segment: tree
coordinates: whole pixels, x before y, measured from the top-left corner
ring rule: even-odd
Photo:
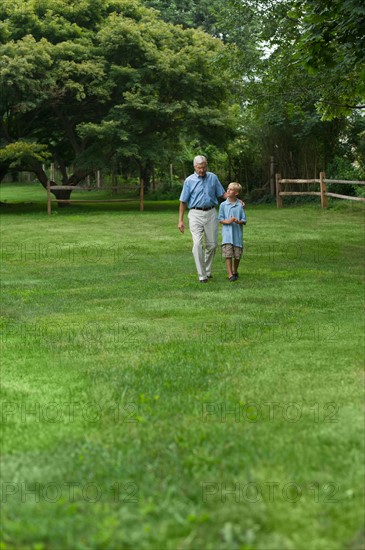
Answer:
[[[74,3],[69,0],[28,0],[18,6],[9,0],[5,0],[2,16],[0,54],[0,80],[1,140],[0,161],[3,171],[10,167],[35,173],[42,185],[46,187],[47,177],[41,164],[51,156],[59,164],[63,185],[75,185],[96,169],[110,164],[115,157],[133,159],[138,164],[141,177],[146,178],[150,164],[177,145],[181,134],[224,142],[229,133],[229,88],[222,77],[224,70],[217,71],[216,62],[223,47],[221,43],[200,31],[183,29],[161,21],[156,12],[141,5],[135,0],[86,0]],[[57,198],[69,198],[69,192],[56,192]]]
[[[219,11],[221,0],[144,0],[144,4],[159,11],[163,19],[176,25],[181,25],[186,28],[201,28],[206,32],[215,36],[219,36],[221,31],[217,26],[217,12]]]
[[[294,46],[294,57],[306,68],[309,73],[314,75],[319,83],[320,96],[317,103],[318,110],[324,117],[329,119],[338,116],[351,114],[354,110],[365,109],[365,4],[360,0],[322,0],[318,2],[314,0],[296,1],[287,16],[299,30],[299,36]]]
[[[365,7],[362,0],[283,0],[276,2],[269,0],[227,0],[222,7],[220,24],[226,28],[228,37],[238,48],[235,62],[238,68],[243,69],[246,78],[274,83],[278,75],[285,75],[291,77],[291,86],[285,89],[294,97],[306,95],[307,99],[312,100],[323,119],[330,119],[347,115],[358,109],[365,109]]]
[[[344,4],[348,3],[286,0],[275,2],[268,0],[227,0],[222,6],[220,25],[226,29],[226,37],[230,44],[230,65],[235,74],[237,95],[242,104],[241,136],[235,149],[241,152],[234,164],[244,166],[250,177],[261,172],[263,180],[262,165],[268,167],[270,156],[275,156],[276,168],[288,177],[314,177],[331,162],[339,150],[339,140],[344,138],[348,121],[344,114],[350,112],[351,105],[339,94],[335,102],[335,97],[341,84],[350,96],[355,81],[358,91],[364,82],[360,67],[364,50],[357,52],[354,44],[347,41],[342,54],[352,51],[357,61],[351,70],[351,64],[348,69],[349,84],[343,83],[345,75],[331,69],[337,62],[334,52],[336,48],[335,41],[331,50],[332,64],[320,64],[322,50],[318,47],[318,63],[316,68],[310,57],[310,48],[306,49],[305,41],[309,39],[304,28],[304,13],[310,6],[320,12],[324,6]],[[352,26],[347,20],[342,22],[338,16],[337,25]],[[320,35],[324,29],[320,26],[312,31]],[[358,1],[357,21],[362,7]],[[361,106],[353,97],[353,106]],[[351,5],[355,9],[355,0],[350,0]],[[334,33],[336,40],[340,40],[339,34]],[[269,170],[265,170],[267,182]],[[361,30],[354,34],[359,37]]]

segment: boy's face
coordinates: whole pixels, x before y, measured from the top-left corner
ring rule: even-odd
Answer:
[[[229,186],[227,188],[227,193],[228,197],[230,197],[232,198],[237,196],[238,194],[238,193],[233,187]]]

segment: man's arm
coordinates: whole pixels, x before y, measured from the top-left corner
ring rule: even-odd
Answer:
[[[187,203],[180,201],[179,212],[179,217],[178,228],[181,233],[184,233],[185,228],[184,223],[184,214],[187,207]]]

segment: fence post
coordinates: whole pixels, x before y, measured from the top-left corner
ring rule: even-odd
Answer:
[[[325,173],[326,172],[320,172],[320,183],[321,203],[321,208],[327,208],[327,198],[326,191],[327,193],[325,178],[326,178]]]
[[[280,184],[281,178],[281,174],[277,173],[276,176],[276,194],[277,204],[277,208],[282,208],[282,198],[280,194],[281,190],[281,182]]]
[[[143,211],[144,209],[144,180],[141,176],[140,181],[140,211]]]
[[[274,156],[270,156],[270,191],[271,195],[275,195],[275,172],[274,174],[275,168],[275,161]]]
[[[50,185],[50,181],[48,178],[47,183],[47,209],[48,215],[51,215],[51,194]]]
[[[173,165],[174,164],[170,163],[170,189],[172,189],[173,183]]]

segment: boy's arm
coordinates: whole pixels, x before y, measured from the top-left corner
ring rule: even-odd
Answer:
[[[234,220],[237,221],[235,222],[241,225],[246,225],[246,217],[244,209],[242,208],[239,215],[240,216],[239,219]]]

